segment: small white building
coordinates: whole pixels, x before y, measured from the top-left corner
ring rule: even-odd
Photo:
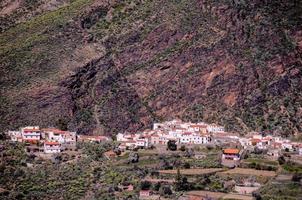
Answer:
[[[22,133],[19,131],[9,131],[8,130],[7,135],[10,139],[11,141],[18,142],[22,142]]]
[[[61,151],[61,146],[59,142],[53,141],[45,141],[44,144],[44,153],[60,153]]]
[[[122,133],[118,133],[116,136],[117,141],[126,141],[125,137],[124,139],[124,134]]]
[[[188,127],[188,131],[195,132],[199,132],[206,133],[207,131],[207,125],[205,124],[193,124]]]
[[[249,139],[247,138],[239,138],[239,141],[241,145],[244,149],[248,148],[249,144]]]
[[[216,133],[225,132],[225,128],[223,126],[219,126],[215,124],[211,124],[207,126],[207,131],[212,133]]]
[[[41,137],[41,132],[38,126],[31,126],[27,127],[21,128],[22,140],[25,142],[34,143],[38,143],[36,142],[40,141]]]
[[[280,150],[278,149],[269,149],[267,153],[267,155],[271,156],[273,159],[277,160],[280,155]]]
[[[151,136],[151,140],[150,141],[151,145],[155,145],[160,144],[160,136],[158,134],[154,134],[152,135]]]
[[[162,128],[165,126],[161,123],[154,123],[153,126],[153,130],[157,130]]]
[[[44,129],[42,130],[45,134],[46,139],[52,141],[56,141],[60,143],[61,144],[75,143],[77,137],[76,132],[64,131],[57,129],[49,128],[51,129]]]
[[[288,149],[289,151],[293,151],[293,147],[292,143],[288,142],[283,142],[281,145],[282,149],[284,150]]]
[[[180,138],[180,143],[183,144],[189,144],[193,143],[193,134],[190,132],[185,132],[187,133],[183,133]]]
[[[142,148],[147,147],[146,141],[143,139],[138,139],[134,142],[136,142],[135,145],[137,147]]]

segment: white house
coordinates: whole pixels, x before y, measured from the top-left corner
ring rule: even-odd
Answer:
[[[180,143],[185,144],[189,144],[193,143],[193,134],[190,132],[185,132],[187,133],[183,133],[180,138]]]
[[[225,132],[225,130],[223,126],[219,126],[215,124],[211,124],[207,126],[207,131],[209,132],[216,133]]]
[[[30,127],[25,127],[21,128],[22,139],[24,142],[37,143],[39,140],[40,142],[41,136],[41,132],[38,126],[28,126]]]
[[[207,125],[205,124],[193,124],[188,127],[188,131],[195,132],[199,132],[206,133],[207,131]]]
[[[268,149],[267,155],[268,155],[275,159],[279,159],[278,158],[280,155],[280,150],[278,149],[270,149],[269,151]]]
[[[161,144],[160,143],[160,136],[157,134],[153,134],[152,136],[151,134],[151,139],[150,143],[153,145]]]
[[[135,145],[137,147],[142,148],[147,147],[146,141],[143,139],[138,139],[134,142],[136,142]]]
[[[116,136],[117,141],[125,141],[128,139],[124,138],[124,134],[122,133],[118,133]]]
[[[245,149],[249,146],[249,139],[247,138],[239,138],[239,141],[242,147]]]
[[[60,143],[61,144],[71,144],[76,142],[76,137],[77,139],[76,132],[63,131],[58,129],[50,128],[48,129],[43,129],[41,130],[45,133],[46,139],[47,139],[51,141],[56,141]]]
[[[51,141],[48,141],[44,142],[44,153],[60,153],[61,151],[61,146],[59,142]]]
[[[255,139],[261,140],[263,138],[261,134],[254,134],[252,138]]]
[[[153,130],[157,130],[163,128],[163,124],[161,123],[154,123],[153,126]]]
[[[10,139],[11,141],[18,142],[22,142],[22,133],[19,131],[9,131],[8,130],[7,135]]]
[[[282,142],[281,145],[282,149],[286,150],[287,148],[289,151],[293,151],[293,145],[289,142]]]
[[[124,145],[127,147],[125,148],[132,148],[136,147],[136,141],[132,140],[130,140],[128,141],[121,142],[125,144]]]
[[[176,138],[182,137],[180,136],[183,134],[184,130],[180,129],[173,129],[168,131],[168,135]]]

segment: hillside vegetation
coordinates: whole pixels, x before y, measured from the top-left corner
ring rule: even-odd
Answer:
[[[37,124],[43,126],[50,126],[62,122],[80,133],[87,134],[95,131],[111,134],[126,130],[133,131],[149,127],[152,122],[178,117],[185,120],[215,122],[225,125],[227,129],[243,132],[252,130],[261,131],[271,130],[286,135],[302,132],[302,65],[301,61],[302,39],[302,2],[297,0],[250,0],[207,0],[148,0],[104,1],[98,0],[30,1],[24,0],[5,10],[14,0],[6,0],[0,6],[1,31],[0,36],[0,93],[0,129],[4,130],[28,124]]]

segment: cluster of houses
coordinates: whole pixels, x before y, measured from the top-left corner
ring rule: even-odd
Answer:
[[[215,145],[226,146],[230,149],[224,149],[222,159],[228,161],[232,160],[237,162],[244,149],[253,149],[257,148],[261,150],[267,150],[268,155],[275,157],[279,157],[281,150],[292,152],[297,152],[297,154],[302,156],[302,143],[294,142],[283,138],[270,135],[264,135],[257,133],[251,133],[243,137],[236,133],[226,132],[223,126],[201,122],[198,123],[184,122],[180,120],[174,120],[161,123],[154,123],[152,131],[149,129],[141,132],[133,133],[118,133],[116,137],[119,144],[119,149],[121,150],[137,148],[146,148],[159,145],[166,145],[170,141],[175,141],[176,144],[187,145]],[[7,134],[13,142],[24,142],[32,144],[43,144],[43,148],[39,150],[48,153],[58,153],[62,151],[70,149],[71,150],[75,149],[77,141],[84,142],[101,142],[111,140],[108,137],[99,135],[79,135],[75,132],[68,131],[64,131],[54,128],[49,128],[41,129],[37,126],[26,126],[17,131],[8,131]]]
[[[149,147],[153,145],[165,145],[172,140],[176,142],[176,144],[206,144],[211,143],[211,133],[224,133],[224,127],[213,124],[199,123],[183,122],[180,120],[173,120],[160,123],[153,123],[153,130],[147,130],[133,134],[129,133],[121,133],[117,134],[117,140],[120,144],[119,148],[123,150],[123,149],[128,148],[145,148]]]
[[[281,151],[295,152],[302,157],[302,143],[294,142],[284,138],[270,135],[265,135],[253,132],[243,137],[236,133],[226,132],[223,126],[201,122],[197,123],[183,122],[180,120],[173,120],[160,123],[153,123],[153,130],[147,130],[133,134],[129,133],[119,133],[116,140],[120,143],[119,148],[121,150],[136,148],[146,148],[157,145],[165,145],[172,140],[176,142],[176,144],[187,145],[218,145],[226,148],[223,150],[221,158],[222,164],[229,167],[238,166],[243,153],[247,150],[253,150],[257,149],[266,151],[268,155],[277,159],[280,155]]]
[[[28,151],[35,152],[54,153],[59,153],[66,150],[76,150],[76,145],[78,141],[83,142],[97,142],[106,141],[110,138],[103,136],[93,136],[79,135],[75,132],[68,131],[64,131],[54,128],[46,128],[42,129],[38,126],[28,126],[20,128],[21,129],[17,131],[8,131],[7,134],[11,141],[16,142],[21,142],[25,143],[30,144],[27,148]]]
[[[273,150],[297,151],[302,156],[302,144],[297,142],[293,142],[287,139],[270,135],[263,135],[255,132],[241,138],[239,134],[226,132],[223,126],[221,126],[214,124],[209,124],[202,122],[197,123],[183,122],[180,120],[173,120],[160,123],[153,123],[153,130],[147,130],[133,134],[129,133],[121,133],[117,134],[117,140],[120,144],[120,149],[135,147],[144,148],[159,144],[166,145],[168,141],[172,140],[176,142],[176,144],[221,144],[219,145],[228,144],[236,144],[244,149],[254,148],[256,147],[262,150],[270,150],[270,154],[275,152]]]

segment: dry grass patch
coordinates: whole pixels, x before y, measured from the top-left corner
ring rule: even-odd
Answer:
[[[186,175],[198,175],[209,174],[213,173],[220,172],[224,171],[226,169],[220,168],[208,168],[204,169],[200,168],[201,169],[181,169],[180,172],[181,174]],[[177,174],[177,170],[159,170],[159,173],[164,174]]]
[[[186,193],[187,195],[199,197],[206,197],[215,199],[219,199],[226,195],[226,193],[217,192],[213,192],[209,191],[197,190],[199,191],[191,191]]]
[[[272,171],[260,170],[251,169],[247,168],[235,168],[227,171],[221,172],[220,173],[220,174],[233,175],[233,174],[248,175],[261,176],[268,177],[272,177],[276,176],[276,172]]]

